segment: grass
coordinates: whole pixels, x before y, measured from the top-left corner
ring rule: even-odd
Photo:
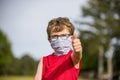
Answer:
[[[33,76],[0,76],[0,80],[33,80]],[[88,79],[84,79],[79,77],[79,79],[77,80],[90,80]]]
[[[0,80],[33,80],[33,77],[31,76],[0,76]]]

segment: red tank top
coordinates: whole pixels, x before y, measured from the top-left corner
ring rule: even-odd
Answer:
[[[69,51],[67,55],[57,56],[53,54],[49,55],[50,56],[43,57],[43,63],[42,76],[42,80],[78,80],[78,76],[80,71],[81,65],[81,60],[80,63],[80,68],[78,69],[75,68],[72,61],[71,57],[72,51]]]

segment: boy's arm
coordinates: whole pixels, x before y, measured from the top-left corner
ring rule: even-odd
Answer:
[[[39,64],[38,65],[38,66],[36,74],[34,80],[41,80],[42,78],[42,73],[43,61],[41,57]]]

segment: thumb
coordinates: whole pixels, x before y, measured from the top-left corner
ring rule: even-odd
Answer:
[[[77,33],[74,33],[72,37],[72,40],[77,39]]]

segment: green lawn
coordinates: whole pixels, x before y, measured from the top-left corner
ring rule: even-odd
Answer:
[[[33,77],[31,76],[0,76],[0,80],[33,80]]]
[[[33,80],[33,77],[31,76],[0,76],[0,80]],[[87,79],[83,79],[79,78],[79,80],[89,80]]]

